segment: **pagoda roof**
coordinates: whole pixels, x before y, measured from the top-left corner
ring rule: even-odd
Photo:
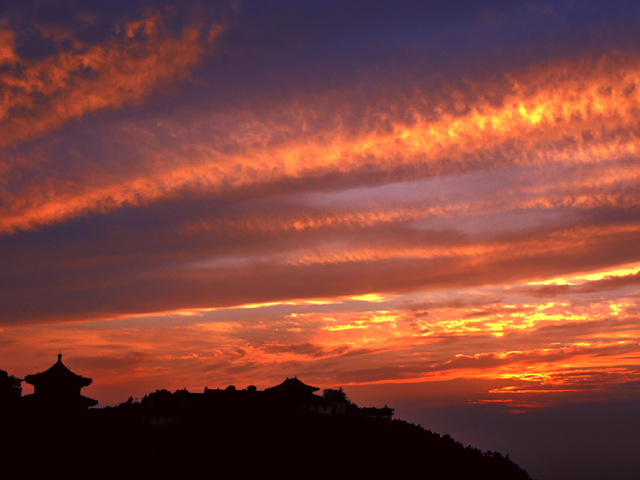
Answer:
[[[315,392],[319,390],[319,388],[315,387],[305,384],[296,377],[292,378],[288,378],[279,385],[265,389],[265,391],[276,393],[311,393]]]
[[[35,386],[47,384],[52,384],[68,386],[79,388],[86,387],[92,383],[92,379],[83,377],[74,373],[67,368],[61,361],[62,355],[59,353],[57,362],[47,370],[43,372],[31,375],[27,375],[24,380],[28,383]]]
[[[383,408],[369,407],[360,408],[361,412],[368,416],[381,417],[385,417],[392,416],[394,412],[394,409],[389,407],[386,404]]]

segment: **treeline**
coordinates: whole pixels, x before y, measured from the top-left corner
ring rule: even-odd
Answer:
[[[205,399],[204,395],[190,395],[185,391],[171,392],[160,390],[147,396],[140,402],[128,401],[116,407],[78,411],[28,410],[14,400],[5,404],[0,416],[5,437],[1,478],[102,478],[171,479],[175,478],[320,479],[400,479],[404,478],[439,479],[529,479],[527,473],[501,454],[465,447],[448,436],[443,436],[402,421],[366,417],[353,404],[345,414],[328,416],[295,408],[295,399],[258,398],[245,391],[214,394]]]

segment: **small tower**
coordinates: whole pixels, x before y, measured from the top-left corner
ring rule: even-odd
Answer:
[[[91,384],[93,379],[83,377],[72,372],[61,362],[62,355],[59,353],[57,362],[50,368],[43,372],[25,376],[25,382],[34,386],[34,394],[25,397],[32,405],[40,407],[48,407],[75,410],[79,410],[88,408],[97,405],[98,401],[81,395],[81,389]]]

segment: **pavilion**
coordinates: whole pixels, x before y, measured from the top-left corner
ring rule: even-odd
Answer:
[[[314,394],[319,388],[302,383],[296,376],[293,378],[286,378],[286,380],[280,384],[276,386],[265,389],[265,392],[291,397],[307,397]]]
[[[34,406],[41,407],[47,407],[74,410],[81,410],[97,405],[98,401],[82,395],[81,389],[92,384],[92,379],[83,377],[72,372],[61,362],[62,355],[59,353],[57,362],[47,370],[43,372],[25,376],[25,382],[34,386],[34,393],[25,397],[28,403]]]

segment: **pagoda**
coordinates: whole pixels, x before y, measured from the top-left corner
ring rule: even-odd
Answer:
[[[385,404],[384,408],[367,407],[361,408],[358,410],[367,417],[370,418],[380,419],[387,420],[391,420],[395,409],[389,407]]]
[[[92,383],[92,379],[83,377],[72,372],[62,363],[62,355],[59,353],[57,362],[49,369],[43,372],[31,375],[27,375],[24,380],[28,383],[34,386],[34,393],[25,397],[28,402],[34,406],[74,410],[79,410],[88,408],[97,405],[98,401],[81,395],[81,388],[88,386]]]
[[[283,382],[276,386],[265,389],[265,391],[274,394],[290,397],[305,397],[313,394],[320,389],[303,383],[296,377],[292,378],[288,378]]]

